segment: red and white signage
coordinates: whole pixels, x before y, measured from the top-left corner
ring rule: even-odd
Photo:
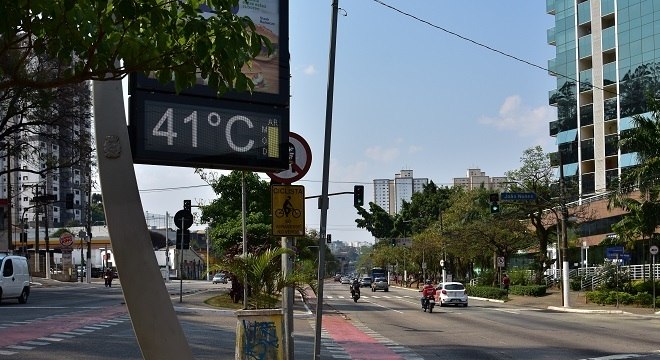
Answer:
[[[73,234],[69,233],[70,232],[65,232],[60,235],[59,241],[61,245],[65,247],[71,247],[74,241],[74,237]]]
[[[312,156],[311,148],[304,138],[296,133],[290,132],[289,135],[289,168],[277,173],[266,173],[273,181],[283,184],[290,184],[302,178],[308,171],[311,166]]]

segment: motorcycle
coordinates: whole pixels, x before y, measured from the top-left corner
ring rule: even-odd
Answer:
[[[351,287],[351,296],[354,301],[354,302],[358,303],[357,302],[360,297],[360,292],[359,288],[355,288]]]
[[[428,311],[431,314],[435,305],[435,299],[433,295],[429,295],[424,298],[424,299],[422,307],[424,312]]]

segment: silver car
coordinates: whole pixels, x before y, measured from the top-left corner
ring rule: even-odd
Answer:
[[[389,290],[389,285],[387,279],[383,277],[376,277],[373,282],[372,281],[371,288],[372,292],[374,292],[377,290],[382,290],[386,292],[390,291]]]
[[[361,287],[370,287],[372,283],[372,278],[370,277],[362,277],[359,282]]]

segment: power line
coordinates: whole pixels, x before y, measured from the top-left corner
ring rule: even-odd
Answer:
[[[586,82],[582,82],[577,79],[551,70],[543,66],[536,64],[485,44],[472,39],[452,31],[423,19],[385,3],[380,0],[372,0],[375,2],[403,15],[442,31],[478,46],[525,64],[549,72],[552,76],[562,77],[573,81],[577,84],[584,84],[608,93],[617,95],[619,94],[615,91],[608,90]]]

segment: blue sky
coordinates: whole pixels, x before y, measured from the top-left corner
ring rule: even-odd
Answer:
[[[548,122],[556,118],[556,110],[548,105],[548,91],[554,88],[554,79],[543,70],[487,49],[453,35],[448,31],[544,68],[554,55],[554,48],[546,43],[546,31],[553,26],[553,17],[545,13],[545,1],[514,0],[498,1],[484,0],[462,1],[436,0],[341,0],[338,21],[329,193],[352,191],[354,184],[365,184],[365,201],[373,201],[373,179],[391,178],[402,169],[414,170],[414,176],[431,180],[440,185],[450,185],[455,177],[464,177],[468,168],[479,168],[491,176],[503,176],[506,171],[517,169],[523,150],[540,144],[548,152],[554,150],[554,139],[548,135]],[[312,147],[313,161],[309,173],[295,184],[304,185],[307,196],[321,194],[332,0],[290,0],[291,106],[291,130],[303,136]],[[144,211],[158,214],[173,213],[181,208],[183,199],[191,199],[194,203],[207,203],[215,197],[209,187],[187,187],[204,184],[192,169],[156,166],[135,165]],[[336,241],[374,241],[369,232],[355,227],[356,214],[350,194],[330,197],[327,231]],[[308,228],[320,228],[320,213],[315,199],[306,201],[306,223]],[[178,188],[166,191],[143,191],[164,188]]]

